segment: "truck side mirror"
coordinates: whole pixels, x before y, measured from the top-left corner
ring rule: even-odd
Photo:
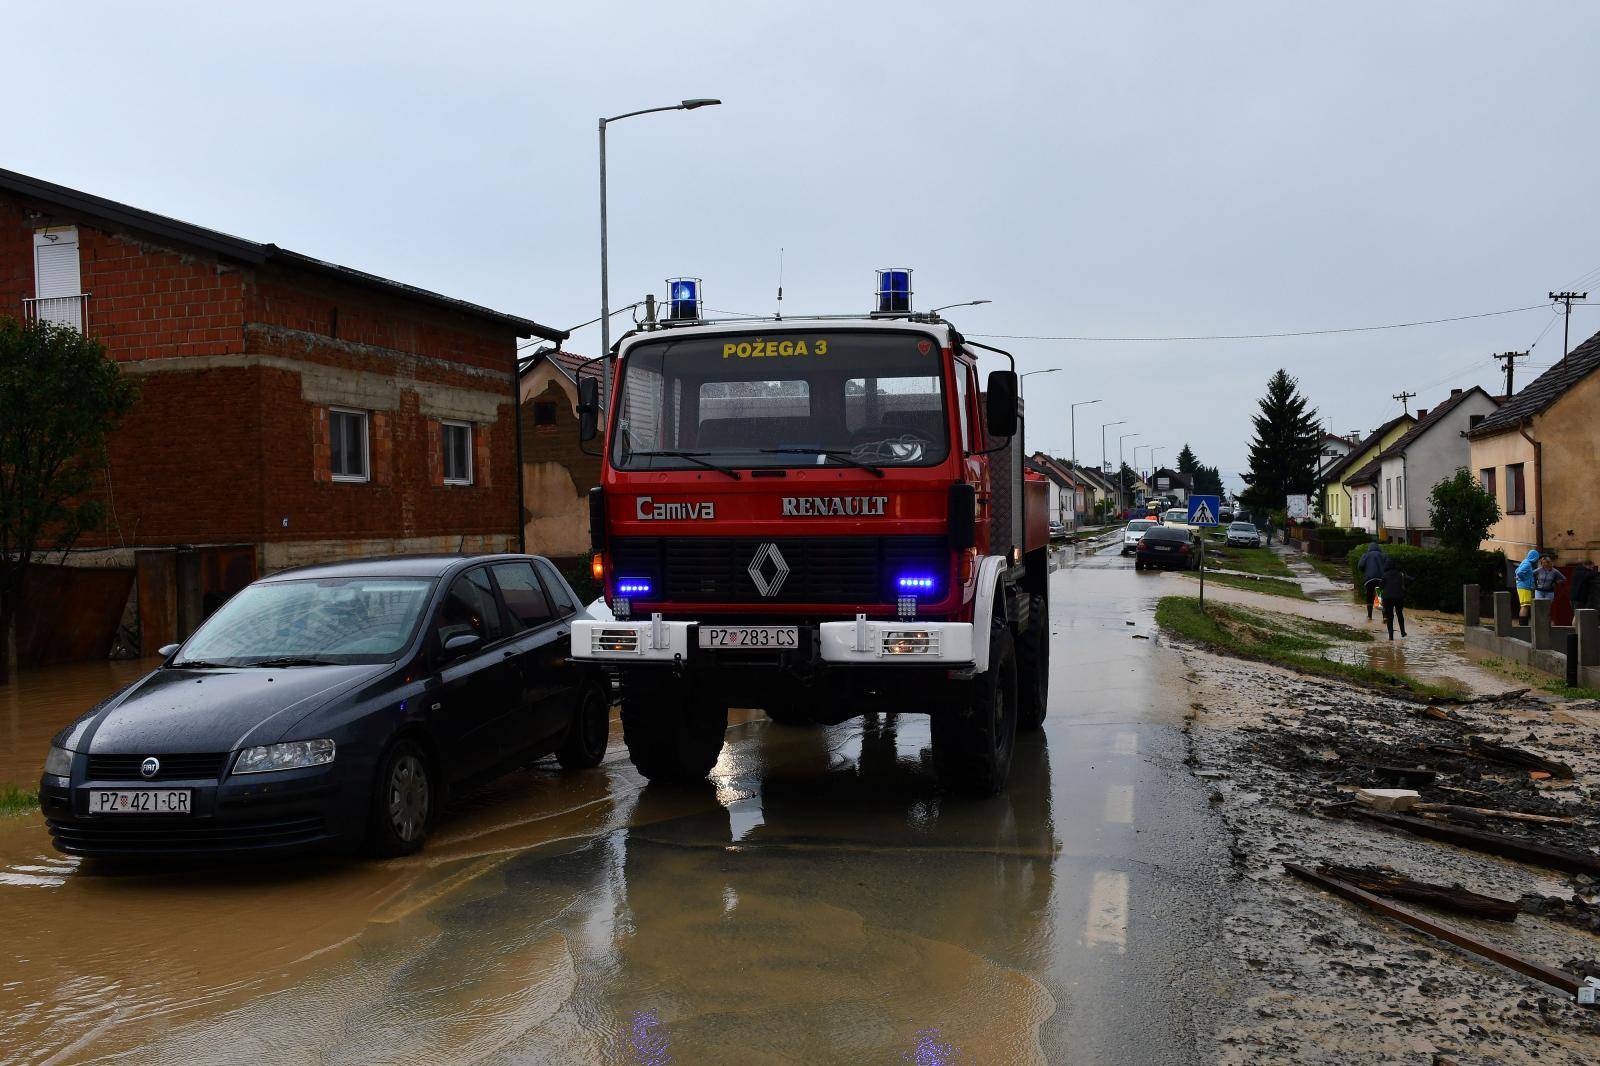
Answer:
[[[1009,437],[1016,434],[1018,426],[1018,375],[1012,370],[995,370],[990,373],[987,380],[986,405],[987,432],[994,437]]]
[[[593,440],[598,434],[599,400],[599,381],[592,377],[584,377],[579,380],[579,402],[578,406],[579,424],[579,437],[582,442]]]

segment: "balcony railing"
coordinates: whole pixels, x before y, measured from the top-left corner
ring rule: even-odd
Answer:
[[[47,321],[73,328],[86,333],[88,293],[74,295],[39,298],[23,298],[24,319],[28,321]]]

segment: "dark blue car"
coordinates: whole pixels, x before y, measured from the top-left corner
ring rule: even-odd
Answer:
[[[70,854],[109,857],[162,853],[361,847],[382,856],[416,851],[449,793],[553,753],[567,770],[595,767],[605,754],[609,730],[609,689],[602,675],[568,657],[571,621],[586,616],[571,588],[546,559],[522,555],[388,558],[305,567],[258,580],[227,602],[182,645],[164,649],[164,665],[83,715],[54,738],[40,786],[41,806],[57,849]]]

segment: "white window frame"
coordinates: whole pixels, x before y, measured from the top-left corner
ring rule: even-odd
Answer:
[[[366,483],[371,481],[371,446],[370,435],[371,417],[370,412],[359,409],[336,407],[329,407],[330,456],[330,468],[333,481],[351,483]],[[358,475],[337,472],[332,470],[333,455],[334,415],[345,415],[359,418],[361,427],[362,459],[362,473]]]
[[[475,428],[473,423],[465,421],[441,420],[441,466],[447,464],[449,456],[445,446],[447,428],[460,428],[466,431],[465,455],[466,459],[466,473],[464,478],[452,478],[446,468],[444,472],[443,484],[454,486],[471,486],[474,481],[474,466],[473,457]]]

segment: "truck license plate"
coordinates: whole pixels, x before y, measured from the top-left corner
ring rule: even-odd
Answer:
[[[89,802],[89,812],[95,814],[191,814],[191,790],[183,789],[97,790],[90,791]]]
[[[795,649],[798,645],[798,626],[712,626],[700,625],[698,629],[698,643],[700,648],[757,649]]]

